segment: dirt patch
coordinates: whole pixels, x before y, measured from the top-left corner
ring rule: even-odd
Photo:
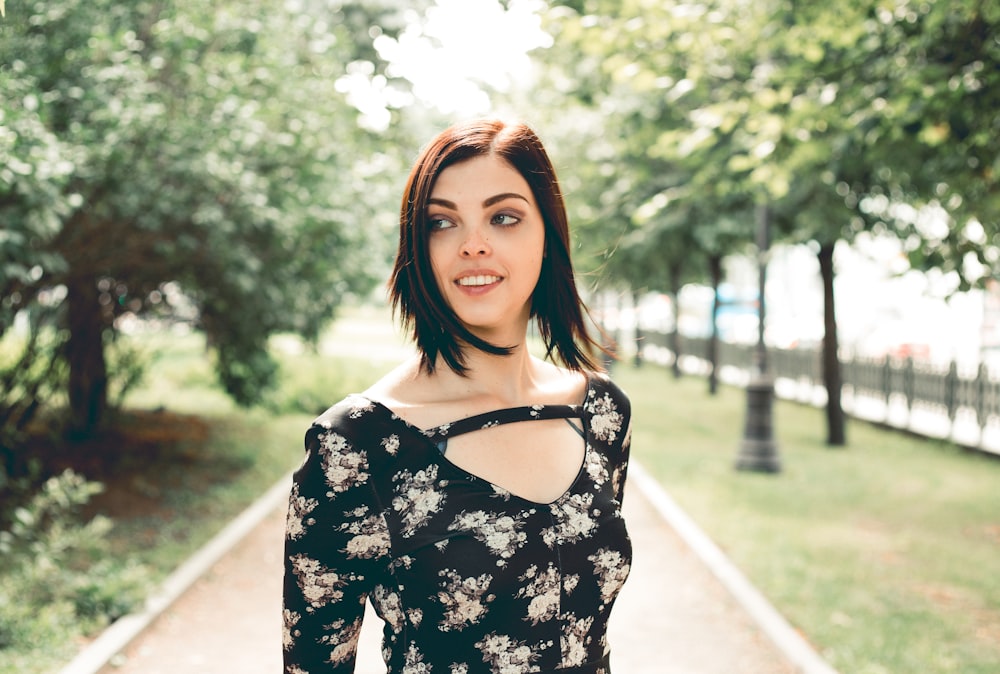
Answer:
[[[165,496],[183,475],[198,474],[193,468],[199,463],[219,459],[205,455],[204,447],[212,429],[203,418],[164,411],[131,410],[119,413],[100,431],[86,439],[70,439],[52,430],[58,426],[50,420],[37,422],[27,429],[23,444],[19,444],[17,455],[7,462],[8,474],[36,486],[49,477],[70,469],[93,481],[103,484],[104,490],[92,498],[83,515],[103,514],[116,519],[163,515]],[[7,498],[17,498],[17,493],[11,493]]]

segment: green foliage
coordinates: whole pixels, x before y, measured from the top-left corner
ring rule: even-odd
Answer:
[[[65,0],[55,3],[26,3],[0,30],[0,83],[6,104],[0,115],[0,221],[0,337],[11,328],[15,315],[46,300],[61,308],[58,326],[67,329],[69,398],[76,419],[80,408],[102,409],[107,391],[101,350],[132,317],[192,322],[209,336],[221,382],[239,403],[252,404],[275,379],[275,365],[266,352],[268,335],[286,330],[314,339],[345,296],[366,293],[388,264],[385,240],[391,232],[395,198],[383,201],[383,183],[396,180],[400,170],[392,151],[375,151],[376,136],[360,127],[337,82],[371,52],[369,31],[352,31],[351,26],[397,20],[400,9],[391,3],[369,10],[357,2],[303,7],[239,2],[160,3]]]
[[[38,310],[22,312],[22,316],[27,320],[28,330],[12,331],[0,337],[0,478],[12,469],[21,432],[32,420],[44,402],[52,402],[65,389],[66,375],[65,368],[58,356],[64,344],[61,335],[53,329],[45,327],[46,320],[37,320],[37,316],[45,316],[48,312]]]
[[[558,106],[560,118],[569,104],[596,112],[586,138],[608,164],[572,197],[589,203],[575,207],[586,229],[593,213],[596,229],[623,231],[621,260],[610,259],[606,269],[613,276],[631,284],[638,269],[645,275],[659,267],[690,266],[705,274],[690,253],[727,254],[752,241],[753,204],[768,203],[775,213],[775,233],[793,241],[848,242],[864,229],[899,233],[917,267],[960,271],[966,283],[981,282],[998,271],[1000,240],[997,133],[1000,128],[1000,13],[992,4],[971,0],[954,3],[890,3],[862,0],[832,4],[715,1],[700,4],[592,1],[555,3],[547,18],[559,48],[541,53],[547,86],[571,101]],[[928,228],[925,207],[936,208],[945,225]]]
[[[149,575],[143,566],[110,556],[107,539],[112,524],[107,518],[95,517],[84,523],[79,522],[79,510],[103,487],[69,470],[58,476],[50,478],[28,502],[13,509],[9,516],[9,526],[0,533],[0,554],[6,562],[0,576],[0,651],[29,652],[40,643],[53,644],[65,643],[67,634],[88,633],[135,609],[143,599]]]

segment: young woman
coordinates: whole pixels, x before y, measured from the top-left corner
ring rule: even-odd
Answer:
[[[609,674],[607,628],[611,607],[630,569],[631,546],[620,511],[630,443],[630,406],[624,393],[597,369],[571,265],[567,219],[554,170],[540,141],[527,126],[490,120],[457,125],[443,132],[423,150],[411,172],[402,202],[399,247],[389,288],[394,308],[412,334],[418,353],[360,395],[351,395],[320,416],[306,434],[306,459],[295,475],[287,521],[284,604],[284,656],[286,673],[352,672],[366,599],[385,621],[382,653],[390,674]],[[544,361],[529,354],[526,332],[534,318],[548,354]]]

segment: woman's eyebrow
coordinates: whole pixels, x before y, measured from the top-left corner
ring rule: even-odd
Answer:
[[[430,205],[439,205],[452,210],[457,210],[456,204],[453,202],[448,200],[437,198],[429,198],[427,202]]]
[[[495,195],[484,200],[483,205],[484,207],[488,207],[509,198],[515,198],[520,199],[528,203],[530,203],[527,198],[517,193],[509,192]]]
[[[494,195],[488,198],[483,201],[483,207],[489,207],[506,199],[511,198],[520,199],[530,204],[529,200],[525,197],[517,193],[509,192]],[[453,210],[457,210],[457,206],[454,202],[445,199],[432,197],[426,202],[430,205],[438,205]]]

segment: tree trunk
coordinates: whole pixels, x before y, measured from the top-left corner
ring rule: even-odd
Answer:
[[[846,445],[845,420],[841,402],[842,376],[838,352],[839,350],[834,298],[834,272],[833,263],[834,243],[821,245],[818,255],[823,285],[824,305],[824,336],[822,344],[822,355],[823,377],[828,399],[826,410],[828,430],[827,444],[831,446],[842,446]]]
[[[672,372],[675,379],[681,378],[682,372],[679,363],[681,355],[680,349],[679,320],[679,308],[680,274],[679,270],[675,268],[671,270],[670,277],[670,288],[671,298],[674,314],[673,328],[669,337],[669,347],[674,356],[672,367]]]
[[[638,290],[632,289],[632,302],[634,321],[634,345],[635,349],[634,362],[634,366],[637,368],[641,366],[643,362],[642,353],[643,345],[643,337],[639,319],[639,310],[640,294]]]
[[[711,313],[711,328],[707,356],[709,363],[709,373],[708,377],[709,391],[710,395],[716,395],[718,388],[718,347],[719,343],[718,324],[719,300],[719,288],[722,276],[722,256],[712,254],[709,258],[709,268],[713,294]]]
[[[93,278],[72,279],[67,288],[68,318],[69,335],[66,347],[66,357],[69,369],[68,395],[70,407],[69,432],[76,437],[85,437],[92,434],[101,424],[108,404],[107,391],[107,371],[104,353],[103,336],[104,327],[97,285]]]

